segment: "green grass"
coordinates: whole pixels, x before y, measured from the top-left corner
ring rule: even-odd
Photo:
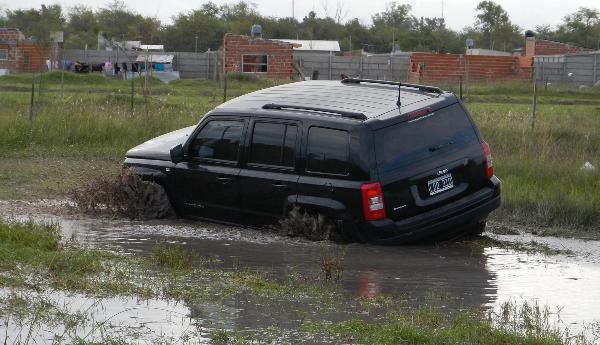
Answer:
[[[489,314],[473,311],[464,312],[454,315],[443,315],[438,311],[425,307],[418,308],[405,313],[390,313],[383,322],[375,323],[357,319],[336,323],[307,323],[304,329],[312,333],[329,335],[345,343],[362,344],[423,344],[440,345],[463,344],[483,344],[488,345],[499,344],[534,344],[539,345],[562,344],[566,343],[561,333],[547,324],[547,315],[539,314],[532,310],[529,306],[525,305],[522,309],[504,315],[509,321],[493,317]],[[513,319],[518,319],[516,328]],[[525,318],[528,322],[521,322]]]
[[[141,95],[142,80],[136,80],[133,114],[131,110],[130,81],[109,80],[97,75],[66,74],[65,97],[60,99],[60,73],[45,74],[41,96],[35,93],[34,119],[29,121],[29,111],[31,75],[12,75],[0,77],[0,155],[4,164],[0,165],[0,199],[24,199],[40,197],[62,197],[77,180],[94,173],[93,166],[100,166],[102,171],[117,171],[121,160],[128,149],[156,136],[180,128],[196,124],[204,114],[222,102],[222,90],[216,82],[197,80],[181,80],[166,84],[154,79],[151,97]],[[546,90],[541,86],[536,127],[533,131],[530,124],[531,100],[531,83],[499,83],[494,84],[466,85],[466,105],[492,149],[496,173],[503,181],[503,206],[494,216],[495,221],[522,224],[531,227],[553,229],[552,233],[591,238],[600,238],[600,149],[600,92],[599,88],[577,89],[552,85]],[[266,80],[248,79],[241,75],[234,75],[229,82],[229,98],[279,83]],[[579,169],[587,160],[598,168],[595,172],[584,173]],[[446,85],[455,90],[457,85]]]

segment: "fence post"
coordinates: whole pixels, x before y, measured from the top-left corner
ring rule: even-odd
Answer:
[[[363,78],[363,57],[361,54],[360,59],[360,64],[359,62],[360,68],[360,78]]]
[[[329,54],[329,80],[332,80],[332,51],[330,51]]]
[[[131,82],[131,103],[130,107],[131,115],[135,114],[134,113],[134,96],[135,92],[134,87],[134,81],[135,79],[133,71],[133,64],[132,62],[131,71],[132,69]]]
[[[537,97],[538,92],[537,87],[537,77],[536,79],[535,74],[534,72],[533,89],[533,95],[532,106],[531,123],[532,131],[535,127],[536,117]]]
[[[208,80],[210,77],[210,61],[211,63],[210,55],[211,57],[210,53],[206,53],[206,79]],[[198,54],[196,57],[198,58]]]
[[[592,86],[595,85],[598,79],[597,78],[597,60],[598,54],[594,54],[594,58],[593,75],[593,79]]]
[[[30,105],[29,114],[29,118],[30,122],[32,122],[34,114],[34,105],[35,85],[35,73],[32,73],[31,93]]]

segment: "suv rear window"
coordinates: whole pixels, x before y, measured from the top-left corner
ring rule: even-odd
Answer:
[[[392,171],[415,162],[448,150],[452,150],[478,140],[474,127],[464,110],[457,104],[438,110],[431,114],[406,122],[399,123],[379,130],[375,132],[376,152],[378,167],[380,172]]]
[[[318,127],[311,127],[308,136],[308,152],[307,171],[329,174],[344,175],[349,175],[349,136],[347,131]]]

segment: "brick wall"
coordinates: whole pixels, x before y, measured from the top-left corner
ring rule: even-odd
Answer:
[[[3,41],[18,41],[25,40],[25,36],[17,29],[4,28],[0,28],[0,42]]]
[[[413,82],[436,81],[457,82],[461,78],[466,81],[475,82],[507,81],[516,80],[531,80],[533,58],[510,56],[485,56],[454,54],[413,53],[411,57],[411,62],[409,74],[409,79]]]
[[[293,47],[291,44],[275,40],[261,39],[253,39],[247,36],[239,35],[226,34],[224,38],[223,50],[224,72],[243,72],[243,62],[242,60],[244,55],[267,56],[267,72],[247,72],[273,79],[291,79],[293,76]]]
[[[574,53],[589,52],[593,50],[564,43],[557,42],[540,39],[533,37],[529,37],[526,39],[525,50],[525,56],[531,57],[535,56],[544,55],[561,55],[565,54]]]
[[[50,48],[28,40],[25,37],[18,29],[10,29],[0,28],[0,49],[8,49],[8,60],[0,60],[0,69],[7,69],[13,72],[37,72],[47,70],[46,60],[50,57]],[[59,51],[57,48],[56,56],[59,56]]]

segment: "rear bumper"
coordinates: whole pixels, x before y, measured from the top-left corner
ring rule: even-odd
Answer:
[[[491,186],[484,188],[477,192],[436,209],[404,220],[395,222],[389,219],[367,222],[363,223],[359,230],[365,232],[370,242],[380,244],[398,244],[414,242],[431,239],[447,234],[451,234],[458,226],[477,222],[486,218],[488,214],[500,206],[500,180],[494,176],[491,180]]]

